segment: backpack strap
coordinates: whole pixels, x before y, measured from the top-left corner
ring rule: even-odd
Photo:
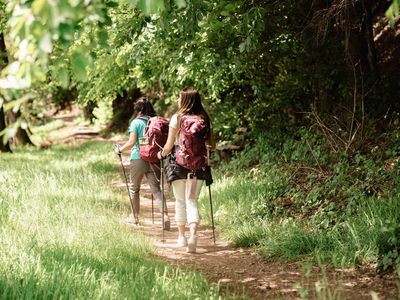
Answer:
[[[142,133],[144,137],[144,133],[148,124],[148,122],[151,117],[146,115],[139,114],[135,119],[136,121],[136,119],[139,120],[145,121],[145,127],[143,129],[143,133]]]
[[[150,118],[150,116],[144,115],[139,114],[135,119],[139,119],[143,120],[147,122]]]

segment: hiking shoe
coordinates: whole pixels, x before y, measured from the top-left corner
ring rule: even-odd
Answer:
[[[168,216],[166,215],[164,215],[164,220],[163,229],[166,230],[170,230],[170,221]]]
[[[197,240],[197,236],[193,235],[191,236],[190,237],[188,241],[186,252],[189,253],[194,253],[196,252]]]
[[[187,246],[187,241],[185,236],[178,236],[177,242],[177,246],[179,247],[183,247]]]

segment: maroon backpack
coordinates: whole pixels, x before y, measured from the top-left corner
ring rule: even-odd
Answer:
[[[176,153],[176,162],[183,167],[195,171],[207,166],[207,151],[206,142],[209,132],[208,122],[202,117],[197,115],[185,115],[181,117],[179,135],[179,145],[178,150]]]
[[[164,118],[159,116],[155,116],[148,119],[147,124],[144,130],[143,137],[138,140],[140,145],[139,150],[139,155],[142,159],[151,163],[158,163],[159,159],[157,158],[157,154],[162,148],[165,144],[167,140],[169,127],[169,122]]]

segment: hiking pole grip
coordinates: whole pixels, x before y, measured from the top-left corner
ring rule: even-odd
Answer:
[[[139,223],[138,222],[138,221],[135,210],[131,196],[130,192],[127,178],[125,170],[123,164],[122,158],[122,154],[120,150],[120,146],[117,143],[115,146],[119,151],[118,156],[119,156],[121,166],[125,180],[126,186],[127,189],[130,202],[133,215],[135,220],[135,224]]]

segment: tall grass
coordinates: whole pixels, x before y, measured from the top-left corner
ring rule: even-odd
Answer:
[[[351,165],[340,158],[336,160],[325,152],[319,139],[313,139],[306,135],[297,140],[289,139],[279,144],[272,145],[267,136],[260,138],[259,142],[238,155],[232,162],[216,171],[216,179],[212,189],[216,223],[222,235],[231,240],[238,246],[250,246],[257,247],[263,255],[289,260],[305,259],[330,264],[334,266],[352,266],[365,263],[375,263],[382,259],[393,259],[385,262],[387,266],[395,264],[399,237],[395,237],[400,219],[400,190],[396,182],[399,182],[400,174],[383,169],[385,162],[381,160],[356,157],[358,164]],[[300,180],[300,184],[293,184],[292,179],[299,166],[307,166],[309,170],[317,170],[323,166],[325,170],[334,169],[329,175],[318,176],[309,171]],[[207,194],[203,193],[201,198],[203,214],[208,215]],[[369,186],[386,190],[372,194],[367,191]],[[313,142],[314,155],[303,139]],[[389,241],[389,235],[385,234],[385,229],[394,237]]]
[[[1,154],[0,162],[0,299],[200,299],[219,299],[217,288],[210,287],[200,275],[175,269],[158,260],[154,255],[154,250],[147,238],[121,224],[120,219],[129,210],[124,191],[110,188],[110,180],[118,176],[116,160],[112,153],[112,147],[108,144],[96,142],[89,142],[77,147],[55,147],[45,151],[28,148],[17,149],[14,154]]]

